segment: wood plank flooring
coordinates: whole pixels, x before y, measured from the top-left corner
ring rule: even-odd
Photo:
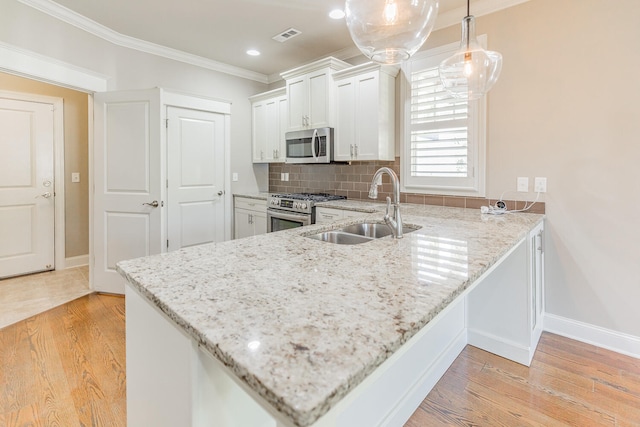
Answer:
[[[471,346],[467,346],[409,420],[404,427],[448,426],[640,426],[640,360],[552,334],[544,333],[538,346],[532,365],[528,368]]]
[[[124,426],[126,418],[125,345],[125,320],[124,301],[122,297],[91,294],[0,330],[0,426]]]
[[[628,357],[551,334],[544,333],[532,365],[528,368],[470,346],[466,347],[447,372],[404,427],[463,426],[640,426],[640,360]],[[0,330],[0,427],[29,426],[126,426],[125,334],[124,297],[91,294]]]

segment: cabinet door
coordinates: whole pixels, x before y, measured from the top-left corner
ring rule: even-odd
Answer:
[[[335,152],[334,159],[341,161],[348,161],[353,159],[353,154],[355,139],[355,97],[354,78],[341,80],[336,82],[335,87],[336,100],[335,104],[336,110],[336,126],[334,131],[335,141],[334,148]]]
[[[238,239],[255,235],[254,234],[253,227],[250,220],[251,218],[250,216],[252,212],[247,210],[241,209],[236,208],[234,217],[235,229],[234,238]]]
[[[292,131],[304,129],[306,122],[305,117],[309,115],[308,81],[303,75],[301,77],[293,79],[287,81],[287,91],[289,107],[288,110],[288,116],[287,129]]]
[[[331,121],[329,105],[330,76],[326,70],[322,70],[314,73],[309,74],[308,79],[309,118],[309,127],[314,128],[330,126]]]
[[[267,216],[266,212],[259,212],[255,211],[257,212],[252,212],[252,216],[253,230],[254,235],[265,234],[267,231]]]
[[[262,163],[266,162],[267,142],[267,110],[265,102],[257,102],[252,105],[252,141],[253,163]]]
[[[353,82],[355,95],[354,96],[354,115],[353,126],[355,126],[355,147],[354,160],[375,160],[379,159],[379,143],[380,139],[379,130],[379,116],[378,112],[380,104],[379,89],[379,73],[375,72],[371,72],[355,77]]]
[[[279,127],[278,138],[274,145],[277,151],[277,157],[275,160],[278,162],[284,162],[286,159],[286,144],[285,135],[287,131],[288,104],[288,100],[286,96],[278,97],[277,105],[278,103],[278,123]]]
[[[278,139],[279,130],[279,124],[278,115],[279,111],[276,98],[265,101],[266,131],[265,152],[265,158],[267,162],[272,162],[277,158],[276,147]]]

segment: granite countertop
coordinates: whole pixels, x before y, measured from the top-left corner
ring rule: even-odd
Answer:
[[[209,244],[119,263],[117,268],[135,288],[268,402],[299,426],[308,426],[324,414],[522,239],[544,216],[532,214],[482,215],[478,210],[405,204],[401,206],[404,223],[423,227],[398,240],[387,237],[358,245],[338,245],[307,238],[311,234],[367,219],[382,222],[380,212],[342,220],[335,224],[315,225],[215,244]]]

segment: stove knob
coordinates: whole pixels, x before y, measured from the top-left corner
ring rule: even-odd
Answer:
[[[294,202],[293,205],[293,207],[297,209],[298,208],[300,207],[300,203],[296,202]]]
[[[307,204],[305,203],[301,203],[300,206],[302,209],[306,209],[307,208]]]

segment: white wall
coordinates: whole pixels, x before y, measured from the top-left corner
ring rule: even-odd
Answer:
[[[63,61],[108,76],[108,90],[123,90],[159,87],[225,100],[232,102],[231,130],[231,172],[239,173],[239,181],[232,183],[232,192],[251,192],[266,189],[268,171],[266,165],[252,165],[251,160],[250,104],[247,97],[268,90],[267,85],[171,60],[116,45],[51,17],[15,0],[0,0],[0,41],[24,49]]]
[[[488,48],[503,53],[504,65],[500,79],[488,97],[488,132],[487,197],[496,198],[505,190],[515,190],[517,176],[543,176],[548,178],[548,191],[545,196],[547,217],[546,290],[546,308],[549,313],[640,338],[640,142],[640,26],[637,22],[640,6],[638,0],[532,0],[518,6],[477,19],[477,34],[488,34]],[[460,40],[460,26],[455,26],[434,33],[427,43],[434,46]]]

